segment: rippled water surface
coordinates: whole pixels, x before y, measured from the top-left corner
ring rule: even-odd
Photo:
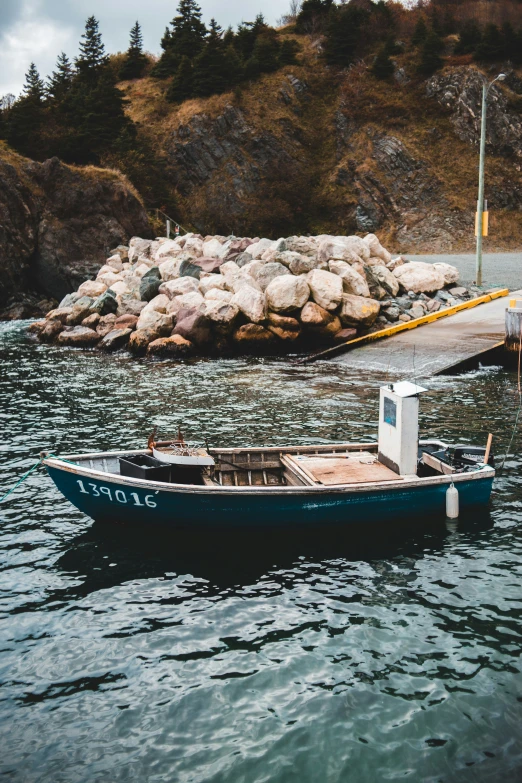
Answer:
[[[409,781],[518,781],[522,779],[522,681],[520,677],[522,573],[520,458],[517,453],[497,482],[491,508],[450,522],[428,516],[409,523],[292,534],[178,536],[95,525],[69,505],[42,471],[34,473],[0,509],[2,553],[0,643],[0,774],[16,783],[116,781],[210,783],[285,783]],[[35,461],[41,448],[61,452],[141,446],[155,423],[174,429],[180,420],[191,437],[225,445],[299,443],[371,438],[376,432],[377,380],[354,377],[348,369],[331,363],[301,368],[282,360],[200,361],[185,365],[147,363],[35,345],[25,338],[23,324],[0,325],[0,495]],[[422,432],[484,444],[488,430],[496,434],[497,453],[509,438],[518,401],[514,374],[492,368],[469,375],[434,379],[422,403]]]

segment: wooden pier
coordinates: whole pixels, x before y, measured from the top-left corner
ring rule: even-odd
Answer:
[[[394,378],[407,377],[425,377],[466,368],[480,362],[491,363],[491,354],[503,346],[505,329],[505,312],[510,299],[522,297],[522,290],[509,293],[506,288],[480,298],[432,315],[395,327],[344,344],[316,355],[307,360],[330,359],[354,368],[380,374],[392,374]]]

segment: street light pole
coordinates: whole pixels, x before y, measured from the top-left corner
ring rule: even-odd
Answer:
[[[477,207],[477,231],[476,254],[476,285],[482,286],[482,243],[483,231],[484,197],[485,161],[486,130],[487,98],[490,88],[496,81],[505,79],[505,74],[500,73],[487,87],[484,81],[482,88],[482,105],[481,126],[480,149],[479,174],[479,183]]]

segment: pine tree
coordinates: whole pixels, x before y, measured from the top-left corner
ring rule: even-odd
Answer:
[[[422,15],[417,22],[411,39],[413,46],[418,46],[422,44],[426,39],[428,34],[428,30],[425,19]]]
[[[43,101],[45,89],[44,84],[34,63],[31,63],[25,78],[25,82],[22,95],[12,106],[5,121],[4,133],[10,145],[19,152],[29,157],[38,158],[45,157],[41,132],[44,125],[45,110]]]
[[[222,31],[213,18],[210,23],[209,32],[205,46],[198,56],[194,59],[194,91],[197,96],[204,96],[222,93],[229,88],[225,50],[222,38]]]
[[[120,80],[125,80],[136,79],[141,77],[147,64],[147,58],[143,51],[143,41],[140,24],[137,20],[130,32],[130,44],[119,72],[119,76]]]
[[[70,89],[73,81],[73,68],[66,54],[63,52],[57,57],[56,69],[49,78],[46,89],[47,95],[53,100],[58,102],[62,100]]]
[[[259,73],[267,73],[275,71],[279,66],[279,62],[280,44],[275,31],[268,29],[268,31],[259,35],[256,40],[252,55],[252,59],[256,64]]]
[[[375,77],[379,79],[386,79],[392,76],[394,72],[394,65],[389,55],[389,47],[385,44],[378,52],[376,57],[372,66],[372,72]]]
[[[475,54],[476,59],[480,61],[494,61],[503,59],[504,53],[504,43],[502,34],[498,27],[494,24],[488,24],[485,29],[481,40],[476,49]]]
[[[87,81],[95,81],[103,67],[107,65],[109,58],[105,53],[105,49],[99,29],[99,23],[95,17],[91,16],[86,20],[85,30],[80,43],[80,55],[75,61],[76,68],[81,79]]]
[[[45,86],[33,61],[32,62],[25,77],[25,83],[23,88],[23,92],[26,97],[31,99],[37,103],[41,103],[45,93]]]
[[[177,72],[182,57],[187,56],[192,62],[204,47],[207,32],[204,24],[201,20],[201,9],[194,0],[180,0],[178,7],[178,13],[171,23],[172,31],[167,30],[162,40],[162,46],[164,53],[152,71],[152,75],[162,79]]]
[[[181,60],[176,73],[173,78],[166,95],[167,100],[174,103],[181,103],[185,100],[194,97],[194,90],[193,67],[191,60],[187,56],[183,56]]]
[[[482,37],[480,28],[474,20],[468,20],[463,26],[460,32],[459,40],[456,45],[454,50],[455,54],[465,54],[474,53],[481,40]]]
[[[368,17],[368,12],[364,9],[352,4],[339,7],[334,5],[330,11],[325,33],[324,54],[327,64],[340,68],[345,68],[355,61],[357,49],[361,39],[361,30]]]
[[[334,0],[304,0],[296,20],[296,24],[295,29],[297,33],[306,33],[321,32],[328,19],[329,13],[334,4]]]
[[[279,60],[279,66],[292,65],[297,63],[297,53],[300,47],[294,39],[285,38],[281,44],[278,61]]]
[[[435,31],[431,30],[426,37],[421,48],[421,58],[418,67],[419,74],[429,76],[442,67],[443,62],[440,53],[442,46],[442,41]]]

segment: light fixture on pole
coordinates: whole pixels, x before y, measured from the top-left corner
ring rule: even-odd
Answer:
[[[481,126],[480,149],[479,178],[479,183],[477,209],[476,231],[477,235],[476,256],[476,285],[482,285],[482,242],[484,223],[484,182],[485,160],[486,126],[486,116],[487,98],[490,89],[496,81],[503,81],[506,77],[505,73],[501,73],[487,85],[485,81],[483,82],[482,93],[482,107]]]

